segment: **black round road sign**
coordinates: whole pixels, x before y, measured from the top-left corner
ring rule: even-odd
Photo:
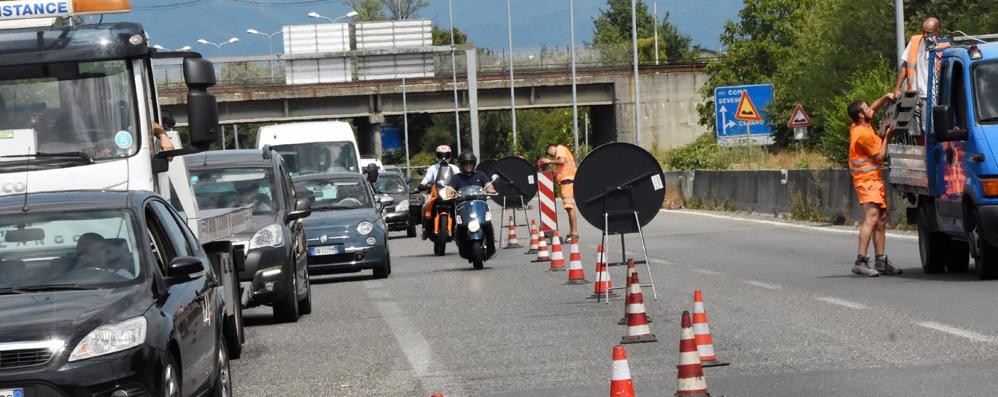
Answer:
[[[492,171],[493,167],[497,160],[493,159],[487,159],[479,162],[476,168],[476,170],[484,172],[486,174],[491,176]]]
[[[508,208],[520,208],[531,200],[537,193],[536,169],[529,162],[518,157],[511,156],[500,159],[493,165],[489,176],[494,178],[493,185],[499,195],[492,198],[495,202]]]
[[[628,143],[616,142],[599,146],[587,155],[578,167],[574,184],[574,192],[577,206],[584,219],[592,225],[611,234],[636,233],[638,229],[635,223],[635,210],[642,227],[649,223],[660,211],[665,195],[664,177],[660,164],[652,155],[640,147]],[[604,213],[608,214],[608,229],[605,225]]]

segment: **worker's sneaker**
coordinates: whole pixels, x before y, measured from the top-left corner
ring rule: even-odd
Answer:
[[[859,275],[863,275],[873,277],[879,276],[879,273],[869,266],[869,257],[862,256],[857,258],[852,269],[852,273]]]
[[[902,274],[902,270],[896,268],[892,266],[886,255],[876,257],[875,264],[875,270],[879,273],[885,275],[897,275]]]

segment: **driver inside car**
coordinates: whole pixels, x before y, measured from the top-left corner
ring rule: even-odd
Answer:
[[[476,170],[477,162],[477,158],[472,151],[464,151],[458,157],[458,161],[461,172],[453,176],[449,183],[449,188],[446,193],[448,198],[453,198],[458,190],[464,187],[474,185],[484,187],[487,193],[494,194],[495,190],[489,178],[484,172]]]

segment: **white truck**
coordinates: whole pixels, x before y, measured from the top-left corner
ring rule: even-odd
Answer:
[[[82,25],[72,25],[72,17],[81,15],[130,12],[130,5],[124,0],[18,0],[3,3],[6,10],[21,10],[0,15],[0,196],[39,192],[86,190],[140,190],[153,191],[172,201],[186,218],[191,229],[213,258],[226,290],[227,332],[231,333],[230,356],[238,358],[243,340],[239,285],[235,278],[240,258],[222,238],[245,229],[250,217],[250,209],[200,211],[194,198],[183,161],[170,161],[170,157],[205,149],[219,137],[216,101],[206,89],[216,83],[213,65],[194,52],[162,53],[149,46],[146,33],[140,24],[123,22]],[[183,69],[188,92],[189,148],[162,153],[153,133],[153,121],[162,120],[153,73],[153,58],[183,57]],[[180,136],[173,132],[171,139],[176,147],[180,148]]]

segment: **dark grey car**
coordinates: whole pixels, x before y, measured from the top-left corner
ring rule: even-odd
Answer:
[[[406,231],[408,237],[416,237],[416,223],[412,221],[410,214],[410,192],[408,184],[405,177],[399,172],[394,172],[386,170],[373,185],[375,193],[386,195],[392,198],[394,202],[389,206],[385,206],[382,211],[385,223],[389,231]]]

